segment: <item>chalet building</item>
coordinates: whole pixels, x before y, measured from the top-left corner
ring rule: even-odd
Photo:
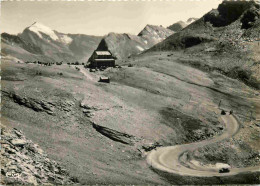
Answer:
[[[112,55],[110,51],[98,51],[96,50],[89,59],[88,61],[90,62],[90,67],[92,68],[109,67],[114,67],[115,65],[115,59]]]

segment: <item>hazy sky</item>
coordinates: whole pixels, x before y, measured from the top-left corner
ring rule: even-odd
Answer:
[[[110,2],[80,1],[30,1],[17,1],[1,2],[1,32],[6,32],[12,34],[16,34],[23,31],[23,29],[29,26],[36,21],[55,30],[65,33],[78,33],[94,35],[104,35],[110,32],[137,34],[144,28],[146,24],[161,25],[166,27],[180,20],[186,21],[189,17],[200,17],[213,8],[217,8],[218,4],[220,4],[222,0],[200,0],[154,1],[144,1],[122,1]]]

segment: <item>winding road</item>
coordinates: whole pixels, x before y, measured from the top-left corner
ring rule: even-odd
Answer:
[[[176,174],[184,176],[207,177],[218,176],[222,176],[235,175],[239,173],[246,172],[260,172],[260,166],[253,167],[239,168],[230,168],[230,172],[226,173],[218,173],[219,169],[215,167],[209,167],[203,166],[198,163],[194,164],[191,162],[185,162],[185,166],[180,160],[180,159],[185,152],[192,151],[196,150],[197,148],[212,144],[223,140],[231,137],[237,133],[239,129],[239,125],[237,119],[232,115],[220,115],[221,119],[224,123],[226,127],[222,134],[214,138],[207,140],[188,144],[172,146],[158,148],[150,152],[150,153],[147,157],[147,162],[154,168],[160,170],[164,172]]]

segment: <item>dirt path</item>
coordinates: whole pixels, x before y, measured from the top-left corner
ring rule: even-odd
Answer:
[[[87,70],[87,69],[82,66],[79,66],[80,72],[84,74],[83,75],[89,79],[89,80],[93,81],[94,80],[93,76],[91,76]]]
[[[188,176],[204,177],[223,176],[234,175],[243,172],[260,172],[260,166],[253,167],[239,168],[231,168],[229,173],[219,173],[217,168],[213,169],[208,167],[195,166],[195,165],[190,168],[185,166],[180,162],[180,158],[185,152],[189,151],[193,151],[200,147],[201,147],[215,143],[231,137],[237,133],[239,129],[239,125],[236,119],[233,115],[225,115],[220,117],[226,126],[226,128],[223,134],[212,139],[194,143],[181,145],[172,146],[166,147],[162,147],[152,151],[147,157],[147,161],[153,168],[158,169],[165,172],[171,173]]]

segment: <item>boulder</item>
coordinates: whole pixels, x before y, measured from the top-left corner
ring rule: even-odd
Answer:
[[[27,144],[27,141],[22,139],[14,139],[12,141],[11,139],[11,143],[15,146],[20,147],[22,147]]]

